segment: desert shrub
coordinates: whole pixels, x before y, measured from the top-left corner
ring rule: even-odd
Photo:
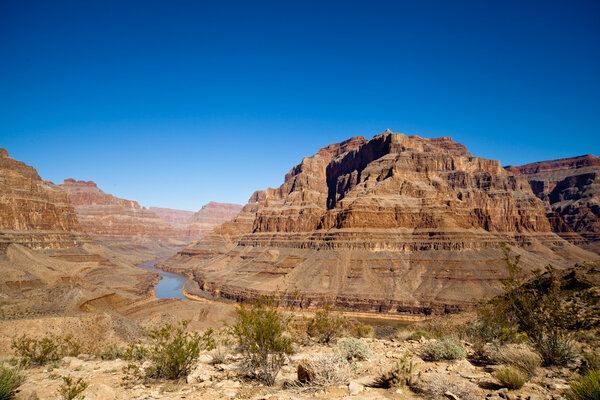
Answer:
[[[327,354],[301,360],[298,366],[298,383],[291,387],[302,391],[315,390],[335,386],[347,384],[354,371],[346,360],[337,354]]]
[[[422,338],[426,339],[430,339],[431,337],[428,332],[425,331],[421,329],[419,329],[414,332],[408,337],[408,340],[419,340]]]
[[[575,351],[569,338],[562,335],[550,334],[552,335],[543,335],[535,337],[532,341],[534,346],[542,358],[544,365],[559,365],[563,366],[566,365],[575,358]]]
[[[373,337],[375,336],[375,332],[373,327],[372,326],[367,324],[359,323],[354,328],[355,335],[360,338],[368,338]]]
[[[76,380],[70,376],[63,376],[62,378],[63,382],[59,388],[57,392],[60,397],[64,400],[83,399],[86,397],[83,393],[87,388],[88,384],[83,378],[79,378]]]
[[[201,339],[204,348],[208,350],[214,350],[217,344],[216,340],[216,335],[214,329],[210,328],[209,328],[202,334]]]
[[[21,363],[24,365],[42,365],[50,361],[54,361],[61,358],[61,345],[58,339],[53,337],[46,337],[39,340],[29,337],[24,334],[20,337],[13,340],[11,346],[17,356],[21,358]]]
[[[125,360],[136,362],[140,362],[147,358],[148,354],[148,349],[140,343],[130,343],[124,351],[122,358]]]
[[[264,298],[249,307],[242,304],[236,308],[236,322],[231,328],[231,333],[236,340],[244,357],[245,372],[252,377],[261,380],[270,386],[274,384],[276,377],[284,363],[287,355],[293,353],[292,339],[284,334],[290,322],[291,318],[282,311],[276,308],[272,299]]]
[[[127,350],[125,347],[118,346],[117,344],[110,344],[105,346],[98,352],[97,356],[103,360],[114,360],[120,358],[124,358]]]
[[[402,358],[389,370],[380,374],[371,386],[381,388],[393,388],[401,386],[414,386],[418,378],[417,368],[408,354],[404,354]]]
[[[0,365],[0,400],[5,400],[14,399],[16,389],[25,381],[25,377],[20,370],[12,368],[5,367],[4,365]]]
[[[600,370],[600,356],[597,354],[593,352],[589,351],[584,351],[583,354],[582,360],[582,364],[581,368],[583,372],[586,372],[592,370]]]
[[[534,377],[538,368],[541,366],[541,360],[540,356],[531,350],[525,345],[507,345],[502,347],[496,352],[495,357],[498,362],[519,368],[521,370],[527,373],[528,378]]]
[[[567,393],[567,398],[570,400],[596,400],[600,399],[600,370],[590,370],[584,377],[579,380],[575,381],[570,384],[570,389]]]
[[[459,377],[453,377],[446,373],[433,373],[424,375],[411,389],[419,393],[424,394],[426,398],[436,399],[448,397],[445,394],[449,392],[462,400],[481,400],[482,397],[479,394],[479,389],[477,385],[469,381]]]
[[[76,357],[83,352],[84,344],[80,341],[76,339],[71,335],[69,334],[62,339],[60,352],[61,356],[67,356]]]
[[[218,346],[212,350],[211,353],[211,359],[210,364],[214,365],[221,364],[224,362],[227,356],[227,352],[225,347],[221,346]]]
[[[508,367],[502,367],[495,371],[493,375],[500,382],[502,386],[512,390],[519,389],[524,385],[528,378],[527,373],[514,366]]]
[[[348,361],[361,360],[365,360],[369,358],[371,354],[371,352],[367,344],[363,341],[359,339],[353,338],[346,338],[338,341],[335,348],[335,352],[339,355],[344,359]]]
[[[148,350],[148,358],[152,364],[146,373],[149,376],[158,378],[177,379],[187,375],[193,365],[198,359],[201,348],[201,344],[202,336],[197,332],[187,332],[186,329],[190,320],[185,320],[180,322],[178,326],[168,324],[158,329],[151,330],[148,336],[152,340]]]
[[[432,342],[428,343],[423,347],[422,354],[422,359],[429,361],[452,360],[463,358],[466,356],[465,350],[454,342],[451,338],[445,337]]]
[[[501,280],[505,294],[479,304],[478,313],[479,320],[491,331],[495,333],[495,339],[514,341],[529,339],[542,358],[544,365],[566,365],[573,357],[570,340],[571,331],[581,328],[587,328],[589,324],[586,320],[587,314],[574,311],[570,302],[565,302],[561,295],[561,280],[557,277],[553,266],[548,266],[544,274],[539,271],[534,271],[534,279],[527,283],[525,273],[520,265],[520,256],[512,257],[509,247],[503,242],[502,249],[504,255],[503,259],[507,266],[508,272],[508,278]]]
[[[320,343],[329,343],[334,339],[342,335],[342,334],[348,325],[348,321],[345,317],[332,314],[329,308],[327,306],[324,310],[316,312],[313,318],[309,319],[307,323],[307,334],[316,340]]]

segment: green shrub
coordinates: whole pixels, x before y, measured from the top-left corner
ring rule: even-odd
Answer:
[[[18,369],[8,368],[0,364],[0,400],[5,400],[14,399],[16,390],[25,380],[25,376]]]
[[[16,355],[21,358],[22,365],[42,365],[50,361],[54,361],[61,358],[61,346],[59,340],[53,337],[46,337],[39,340],[29,337],[24,334],[20,337],[13,340],[11,346],[15,351]]]
[[[334,339],[340,336],[348,326],[348,322],[346,318],[332,314],[327,306],[324,310],[316,312],[314,317],[310,319],[307,324],[307,334],[316,340],[320,343],[329,343]]]
[[[600,399],[600,370],[590,370],[584,377],[577,381],[575,381],[570,384],[570,389],[567,393],[567,398],[570,400],[596,400]]]
[[[79,378],[76,380],[70,376],[63,376],[62,378],[63,382],[59,388],[57,392],[60,397],[64,400],[82,399],[86,396],[82,393],[88,388],[88,384],[83,378]]]
[[[76,357],[83,352],[84,346],[82,342],[76,339],[71,335],[69,334],[62,339],[61,343],[60,356],[67,356]]]
[[[407,386],[411,387],[415,385],[418,378],[417,369],[415,365],[408,354],[404,354],[404,356],[395,364],[393,368],[379,375],[371,386],[381,388],[395,388],[401,386]]]
[[[147,358],[148,354],[148,350],[140,343],[130,343],[123,353],[122,358],[125,360],[131,361],[138,362],[142,361]]]
[[[419,340],[422,338],[427,339],[431,339],[431,337],[428,332],[420,329],[412,333],[408,338],[408,340]]]
[[[110,344],[103,347],[101,351],[96,355],[103,360],[114,360],[120,358],[125,358],[126,354],[127,348],[118,346],[117,344]]]
[[[200,343],[202,339],[201,335],[197,332],[185,332],[190,320],[184,320],[179,323],[179,327],[168,324],[158,329],[151,330],[148,336],[151,340],[151,344],[148,349],[148,358],[152,364],[150,368],[146,370],[146,375],[157,378],[178,379],[187,375],[195,362],[197,361],[201,348]]]
[[[243,355],[247,373],[252,377],[261,380],[270,386],[274,384],[276,377],[285,361],[287,355],[292,354],[292,339],[284,334],[291,321],[291,317],[287,316],[273,304],[272,299],[264,298],[249,307],[242,304],[236,308],[236,322],[231,328],[231,333],[237,341]]]
[[[422,350],[422,359],[429,361],[452,360],[463,358],[466,356],[465,350],[454,342],[451,338],[446,337],[437,340],[434,342],[427,343]]]
[[[356,325],[354,329],[355,329],[355,333],[357,337],[361,338],[374,337],[375,333],[374,328],[370,325],[361,323],[357,325]]]
[[[351,338],[346,338],[338,341],[336,345],[335,352],[343,358],[348,361],[361,360],[365,360],[369,358],[371,354],[370,350],[367,344],[363,341],[359,339]]]
[[[527,373],[522,371],[519,368],[512,366],[508,367],[502,367],[497,370],[493,374],[495,378],[499,380],[502,386],[512,390],[519,389],[524,385],[527,380]]]

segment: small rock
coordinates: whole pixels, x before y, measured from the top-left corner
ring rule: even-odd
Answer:
[[[451,392],[450,391],[446,391],[444,394],[445,397],[452,400],[461,400],[460,398]]]
[[[229,388],[231,389],[224,389],[222,393],[226,396],[230,398],[232,398],[236,396],[238,392],[238,390],[233,388]]]
[[[207,364],[211,362],[212,362],[212,356],[208,354],[203,354],[199,356],[198,360],[200,363],[204,363]]]
[[[34,389],[26,389],[24,390],[18,390],[15,395],[15,400],[39,400],[37,393]]]
[[[351,381],[348,386],[349,394],[351,395],[355,395],[363,391],[364,389],[363,385],[360,384],[354,381]]]

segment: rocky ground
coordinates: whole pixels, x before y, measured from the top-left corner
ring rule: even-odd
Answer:
[[[519,390],[508,390],[501,387],[491,373],[500,365],[478,366],[465,359],[443,362],[427,362],[418,357],[428,340],[405,340],[397,336],[389,339],[363,339],[368,345],[372,353],[368,360],[358,362],[355,372],[346,383],[318,390],[305,390],[289,383],[297,381],[298,364],[304,359],[334,352],[334,347],[317,344],[297,346],[296,351],[285,364],[274,386],[268,387],[244,377],[239,368],[241,357],[230,348],[227,356],[222,364],[213,365],[211,353],[203,352],[197,365],[184,381],[143,381],[127,375],[122,370],[129,362],[119,359],[106,361],[86,355],[75,357],[66,357],[56,364],[24,370],[28,378],[17,394],[17,400],[58,399],[56,392],[62,381],[61,376],[69,375],[76,378],[82,378],[90,384],[84,393],[87,400],[136,399],[143,400],[208,399],[268,399],[272,400],[297,399],[432,399],[440,398],[461,399],[561,399],[574,372],[568,368],[539,368],[537,374]],[[388,369],[408,351],[418,368],[419,378],[413,388],[384,389],[368,387],[380,373]],[[471,352],[469,345],[463,342],[468,354]]]

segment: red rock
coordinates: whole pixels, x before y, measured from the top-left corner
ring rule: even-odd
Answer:
[[[474,298],[496,295],[500,289],[499,279],[506,274],[499,243],[507,242],[521,255],[524,267],[531,270],[551,263],[559,268],[593,257],[591,253],[569,243],[553,233],[547,215],[551,211],[549,206],[535,196],[527,180],[503,169],[498,161],[474,157],[463,146],[446,137],[430,139],[386,132],[370,140],[355,138],[326,147],[292,168],[279,188],[255,192],[237,217],[217,227],[206,237],[163,263],[164,267],[192,274],[199,288],[194,294],[202,295],[202,290],[213,295],[235,300],[244,300],[288,286],[301,291],[303,308],[332,304],[336,307],[375,312],[426,313],[452,312],[472,307]]]
[[[549,204],[553,210],[547,214],[553,231],[571,242],[600,254],[600,157],[589,155],[570,158],[538,162],[520,166],[509,166],[505,168],[516,175],[526,176],[534,193],[541,199]]]
[[[34,168],[10,157],[6,149],[0,149],[0,251],[4,251],[12,242],[35,249],[64,248],[72,247],[89,240],[82,232],[72,205],[67,195],[42,181],[37,172]]]

